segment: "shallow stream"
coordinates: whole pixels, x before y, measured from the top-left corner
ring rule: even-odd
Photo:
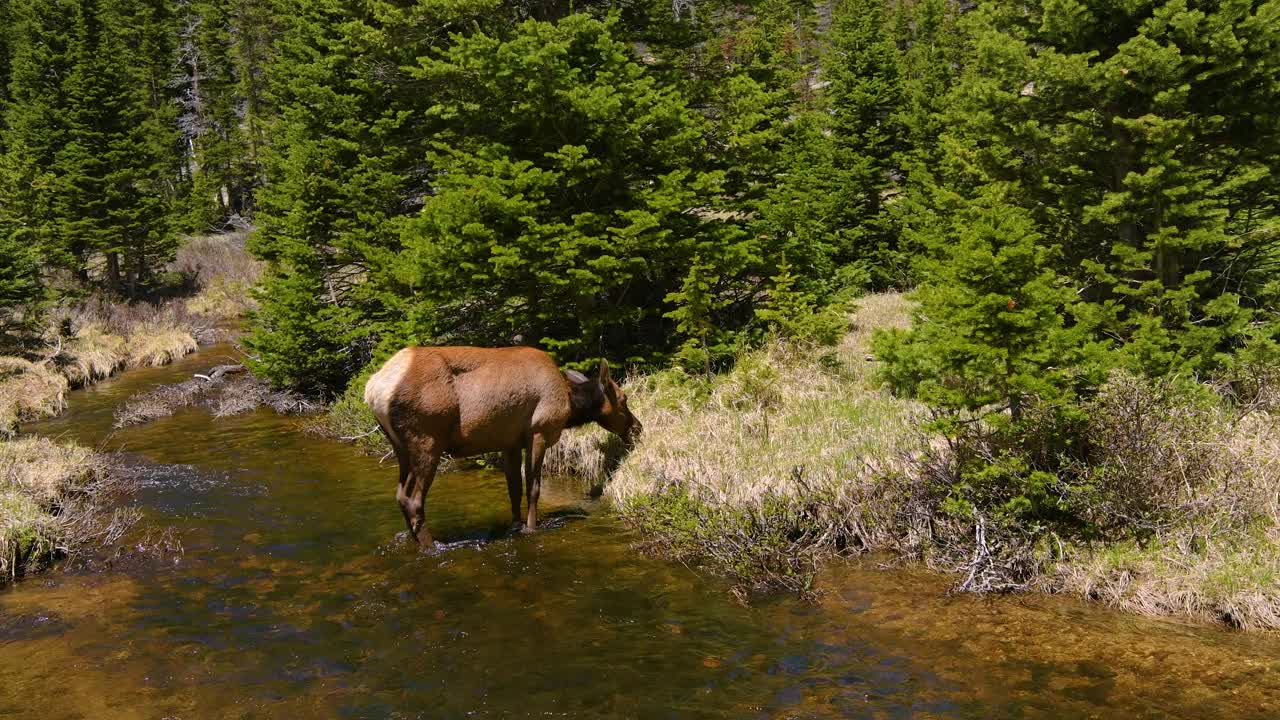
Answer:
[[[138,532],[173,526],[183,553],[94,573],[48,573],[0,591],[0,717],[9,718],[1111,718],[1280,718],[1280,638],[1134,618],[1068,599],[947,597],[947,579],[913,571],[881,571],[870,563],[835,566],[822,577],[823,598],[815,603],[775,596],[740,605],[719,580],[635,552],[629,533],[574,485],[552,482],[542,493],[554,526],[531,536],[509,535],[505,483],[499,472],[455,472],[438,478],[428,498],[428,527],[451,548],[434,556],[418,555],[395,538],[404,525],[394,498],[395,466],[354,455],[348,446],[298,433],[299,421],[264,412],[215,422],[197,408],[141,427],[111,432],[112,410],[132,393],[224,362],[225,348],[212,348],[168,368],[132,372],[72,395],[70,413],[30,429],[126,453],[151,467],[134,501],[146,514]]]

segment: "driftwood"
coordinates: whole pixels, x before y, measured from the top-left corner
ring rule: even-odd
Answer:
[[[287,392],[272,391],[266,381],[252,376],[243,364],[218,365],[203,373],[196,373],[192,379],[174,384],[158,387],[131,397],[115,411],[115,428],[141,424],[172,415],[181,408],[198,405],[205,407],[217,418],[227,417],[249,412],[263,406],[269,407],[281,414],[298,414],[318,410],[318,405],[299,395]]]
[[[239,374],[247,371],[247,367],[242,364],[229,364],[217,366],[211,369],[208,374],[195,374],[194,377],[200,379],[211,382],[216,382],[221,380],[225,375],[232,374]]]

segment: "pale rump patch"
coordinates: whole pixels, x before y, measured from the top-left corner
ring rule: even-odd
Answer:
[[[396,391],[400,386],[411,364],[411,353],[406,349],[399,352],[384,364],[380,370],[370,377],[365,386],[364,399],[382,426],[390,431],[390,405]]]

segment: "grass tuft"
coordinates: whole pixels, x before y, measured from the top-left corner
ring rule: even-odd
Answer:
[[[820,557],[844,550],[896,547],[902,540],[901,526],[909,491],[905,460],[923,448],[915,404],[891,396],[874,382],[874,363],[868,359],[870,333],[875,325],[906,325],[910,306],[898,293],[864,297],[853,319],[853,331],[839,347],[834,362],[824,361],[821,349],[776,342],[742,355],[728,374],[708,380],[673,369],[629,379],[625,387],[631,407],[644,424],[645,432],[635,450],[612,469],[616,444],[595,426],[567,432],[548,459],[549,472],[584,477],[614,501],[625,519],[654,539],[651,546],[687,561],[696,560],[735,579],[741,587],[781,586],[793,589],[809,588]]]
[[[129,354],[126,349],[127,341],[119,335],[111,333],[99,322],[87,322],[78,329],[64,351],[65,361],[61,370],[73,387],[84,386],[111,376],[125,365]]]
[[[158,319],[136,326],[129,335],[128,343],[129,353],[127,363],[129,367],[157,367],[169,364],[196,350],[199,345],[191,333],[183,327]]]
[[[70,387],[66,377],[45,363],[34,363],[20,358],[0,357],[0,367],[8,372],[0,372],[0,438],[15,435],[19,423],[56,415],[66,408],[66,393]]]
[[[23,438],[0,442],[0,578],[9,579],[41,569],[58,557],[72,554],[90,545],[114,543],[136,518],[136,513],[107,510],[111,500],[131,487],[128,477],[116,471],[103,456],[82,447],[59,444],[45,438]]]

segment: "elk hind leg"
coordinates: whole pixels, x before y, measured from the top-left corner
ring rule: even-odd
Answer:
[[[399,475],[396,494],[397,502],[401,509],[410,533],[415,536],[413,516],[410,510],[409,496],[412,480],[413,461],[408,452],[390,431],[379,422],[379,427],[391,445],[396,456],[399,468]]]
[[[401,486],[398,497],[410,531],[422,549],[434,548],[434,540],[425,526],[425,497],[431,486],[440,461],[440,455],[432,451],[422,451],[413,459],[412,467],[407,483]]]

